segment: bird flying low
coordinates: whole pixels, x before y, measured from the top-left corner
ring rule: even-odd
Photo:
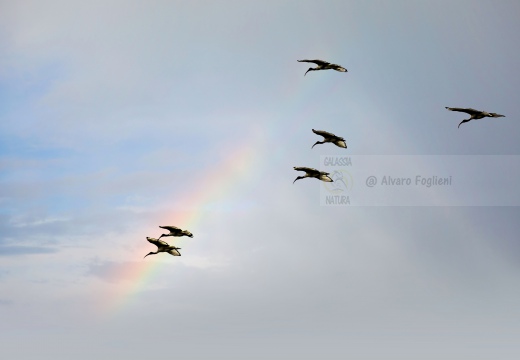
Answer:
[[[460,108],[444,107],[447,109],[451,111],[463,112],[469,114],[470,118],[464,120],[459,123],[458,127],[459,129],[461,124],[473,120],[481,119],[486,117],[490,117],[494,118],[499,117],[505,117],[505,115],[503,115],[495,113],[490,113],[483,111],[476,110],[471,108]]]
[[[296,180],[303,179],[308,177],[312,177],[325,182],[333,182],[332,178],[328,177],[329,173],[320,171],[312,168],[304,167],[294,167],[294,170],[307,172],[304,176],[299,176],[293,181],[293,185],[294,184]]]
[[[304,76],[310,71],[325,70],[332,69],[341,72],[347,72],[347,69],[339,65],[330,63],[322,60],[297,60],[298,62],[302,62],[313,63],[317,65],[317,67],[313,68],[312,67],[308,69],[304,75]]]
[[[183,230],[175,226],[158,226],[161,228],[170,231],[170,233],[168,234],[162,234],[159,238],[159,239],[163,237],[169,236],[173,236],[178,237],[187,236],[191,238],[194,237],[192,233],[186,230]]]
[[[347,145],[344,138],[335,135],[331,133],[325,131],[312,129],[312,131],[316,134],[321,136],[324,137],[324,141],[317,141],[311,148],[318,144],[323,144],[327,142],[333,143],[334,144],[339,147],[343,148],[347,148]]]
[[[178,250],[182,249],[181,248],[175,247],[170,245],[164,241],[157,239],[149,237],[147,237],[147,240],[151,243],[157,246],[157,251],[148,253],[144,258],[148,256],[148,255],[157,254],[161,252],[165,252],[170,254],[174,256],[181,256],[180,252]]]

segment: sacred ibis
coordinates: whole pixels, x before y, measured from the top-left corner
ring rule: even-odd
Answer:
[[[161,240],[149,237],[147,237],[147,240],[151,243],[157,246],[157,251],[148,253],[144,258],[149,255],[161,253],[159,252],[165,252],[170,254],[174,256],[181,256],[180,252],[177,250],[182,249],[177,247],[171,246],[167,243]]]
[[[339,65],[330,63],[322,60],[297,60],[298,62],[302,62],[313,63],[317,65],[317,67],[313,68],[312,67],[308,69],[304,75],[305,76],[307,72],[311,71],[324,70],[332,69],[341,72],[347,72],[347,69]]]
[[[333,182],[333,180],[329,177],[329,173],[320,171],[312,168],[304,167],[294,167],[294,170],[307,172],[304,176],[299,176],[293,181],[293,185],[296,180],[303,179],[308,177],[312,177],[320,180],[326,182]]]
[[[190,232],[186,230],[181,230],[180,228],[173,226],[158,226],[171,232],[168,234],[162,234],[159,238],[159,239],[163,237],[170,236],[180,237],[183,236],[187,236],[191,238],[193,237],[193,234]]]
[[[481,119],[487,117],[495,118],[498,117],[505,117],[505,115],[503,115],[495,113],[490,113],[483,111],[476,110],[471,108],[458,108],[444,107],[447,109],[451,111],[463,112],[468,114],[471,115],[469,119],[464,120],[459,123],[458,127],[459,129],[461,124],[473,120]]]
[[[337,146],[343,148],[347,148],[347,146],[344,138],[335,135],[331,133],[325,131],[312,129],[313,132],[318,135],[322,136],[325,139],[322,141],[317,141],[311,148],[318,144],[323,144],[327,142],[333,143]]]

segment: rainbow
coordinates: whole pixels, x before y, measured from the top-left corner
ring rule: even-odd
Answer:
[[[194,232],[196,242],[196,230],[208,213],[208,205],[220,202],[230,191],[234,187],[245,180],[252,182],[251,187],[262,178],[263,169],[265,165],[261,159],[266,157],[266,153],[273,147],[262,143],[264,135],[270,138],[279,134],[286,134],[290,138],[301,135],[302,131],[310,131],[305,124],[307,119],[314,118],[317,110],[317,102],[313,97],[313,88],[326,86],[331,91],[336,91],[338,87],[344,84],[345,79],[341,76],[326,85],[327,80],[323,76],[313,80],[313,84],[304,85],[300,82],[312,82],[302,76],[301,81],[287,88],[287,99],[286,111],[278,116],[260,120],[253,134],[229,151],[228,157],[205,172],[204,176],[191,188],[194,189],[179,200],[176,193],[174,209],[162,218],[157,220],[157,224],[172,224]],[[115,268],[109,276],[114,282],[102,301],[101,307],[103,312],[113,312],[117,309],[124,308],[124,304],[129,301],[165,266],[171,266],[171,262],[153,261],[142,261],[138,259]],[[269,161],[279,162],[286,158],[287,152],[284,146],[279,146],[269,156]],[[143,241],[134,252],[140,256],[152,250],[148,242]],[[249,179],[254,164],[256,179]]]
[[[166,216],[158,221],[158,224],[168,224],[172,223],[184,229],[189,229],[195,233],[194,241],[196,241],[196,229],[208,212],[204,209],[207,205],[221,200],[236,184],[244,179],[248,173],[248,168],[258,153],[255,141],[243,143],[232,150],[230,156],[210,169],[201,180],[192,187],[193,191],[176,202],[175,208],[180,210],[173,210]],[[103,312],[111,312],[115,309],[122,308],[124,304],[144,287],[147,282],[164,266],[171,265],[171,263],[158,261],[148,261],[139,259],[116,267],[108,277],[115,280],[102,303],[101,307]],[[148,242],[143,241],[135,253],[143,255],[152,250]]]

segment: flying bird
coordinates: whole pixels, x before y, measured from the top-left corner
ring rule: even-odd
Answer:
[[[174,256],[181,256],[180,252],[177,250],[182,249],[177,247],[171,246],[167,243],[161,240],[149,237],[147,237],[147,240],[151,243],[157,246],[157,251],[148,253],[144,258],[149,255],[161,253],[159,252],[165,252],[170,254]]]
[[[471,118],[463,120],[458,126],[459,129],[461,124],[473,120],[481,119],[486,117],[490,117],[494,118],[499,117],[504,117],[506,116],[500,114],[494,113],[490,113],[483,111],[476,110],[471,108],[458,108],[444,107],[447,109],[451,111],[463,112],[469,114]]]
[[[323,144],[327,142],[334,143],[337,147],[347,148],[347,146],[344,138],[335,135],[331,133],[325,131],[312,129],[312,131],[316,134],[321,136],[324,137],[324,140],[320,142],[321,141],[317,141],[311,148],[318,144]]]
[[[168,236],[173,236],[178,237],[187,236],[191,238],[193,237],[193,234],[190,232],[186,230],[181,230],[180,228],[173,226],[158,226],[171,232],[168,234],[163,234],[157,239]]]
[[[312,67],[308,69],[304,75],[305,76],[307,72],[311,71],[332,69],[341,72],[347,72],[347,69],[339,65],[330,63],[322,60],[296,60],[299,62],[304,62],[313,63],[317,65],[317,67],[313,68]]]
[[[333,180],[329,177],[329,173],[320,171],[312,168],[304,167],[294,167],[294,170],[307,172],[304,176],[299,176],[293,181],[293,185],[296,180],[303,179],[308,177],[312,177],[320,180],[326,182],[333,182]]]

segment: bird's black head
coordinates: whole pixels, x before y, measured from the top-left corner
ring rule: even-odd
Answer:
[[[505,115],[503,115],[495,113],[490,113],[489,116],[492,117],[505,117]]]
[[[305,72],[304,76],[310,71],[314,71],[315,69],[311,67],[312,68],[310,68]]]
[[[155,254],[157,254],[155,252],[151,252],[146,255],[145,256],[143,259],[150,255]]]

